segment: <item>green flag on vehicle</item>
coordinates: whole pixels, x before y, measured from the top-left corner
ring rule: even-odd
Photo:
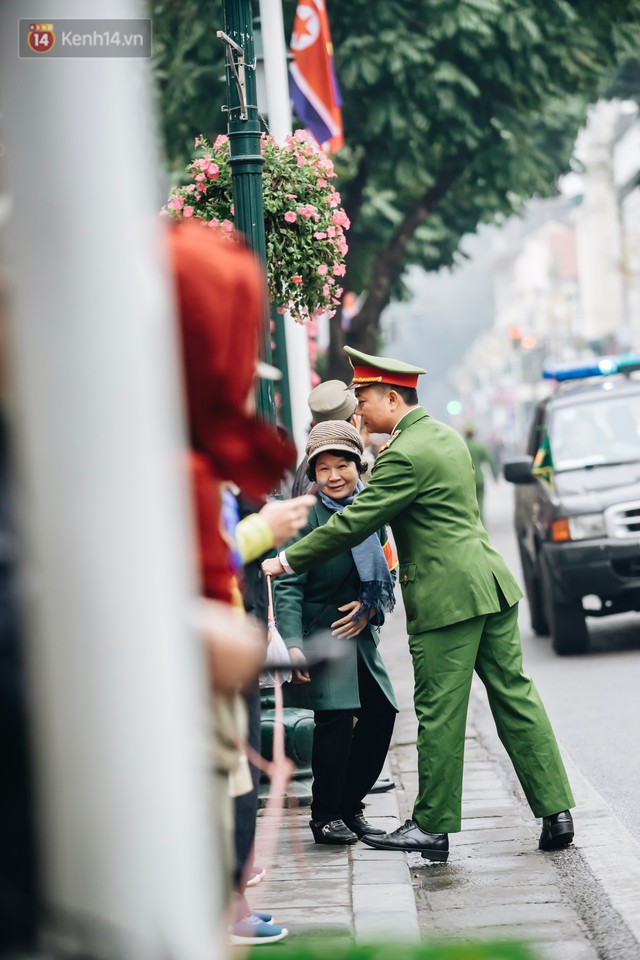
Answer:
[[[535,476],[541,481],[551,488],[553,487],[553,478],[554,468],[550,444],[548,434],[545,434],[535,457],[531,472]]]

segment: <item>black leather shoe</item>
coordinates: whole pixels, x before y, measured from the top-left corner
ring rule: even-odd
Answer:
[[[562,848],[572,843],[574,836],[574,827],[572,817],[569,811],[567,810],[543,818],[542,823],[542,830],[539,842],[539,849],[544,850],[553,850]]]
[[[447,860],[449,852],[448,833],[435,834],[422,831],[414,821],[408,820],[394,832],[385,834],[383,836],[365,835],[361,837],[362,842],[369,846],[379,849],[398,850],[420,852],[425,859],[442,862]]]
[[[342,820],[322,821],[310,820],[309,825],[313,834],[315,842],[319,844],[341,845],[350,844],[357,842],[359,838],[357,834],[348,828]]]
[[[347,827],[361,838],[366,834],[368,835],[381,836],[385,835],[386,831],[382,829],[373,826],[366,820],[362,814],[359,814],[348,817],[344,816],[343,821]]]

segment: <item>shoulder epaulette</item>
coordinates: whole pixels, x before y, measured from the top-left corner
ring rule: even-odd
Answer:
[[[393,432],[390,438],[386,444],[385,444],[379,449],[378,454],[380,454],[390,447],[390,446],[398,435],[402,431],[398,430]]]

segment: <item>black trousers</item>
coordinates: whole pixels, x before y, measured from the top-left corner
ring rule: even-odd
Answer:
[[[313,774],[311,816],[314,820],[327,821],[339,819],[361,813],[364,807],[363,800],[379,776],[387,754],[395,721],[396,711],[358,655],[358,678],[361,707],[353,709],[314,711],[315,725],[312,750],[312,770]]]

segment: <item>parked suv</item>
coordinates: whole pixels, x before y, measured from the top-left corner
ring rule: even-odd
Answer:
[[[640,368],[640,363],[605,358],[582,371],[571,367],[567,376],[557,370],[558,391],[537,405],[528,439],[528,455],[504,463],[504,477],[516,485],[515,526],[533,631],[541,635],[550,634],[554,650],[561,655],[588,651],[589,640],[585,617],[640,610],[640,381],[630,372]],[[552,468],[541,480],[546,441],[550,449]]]

